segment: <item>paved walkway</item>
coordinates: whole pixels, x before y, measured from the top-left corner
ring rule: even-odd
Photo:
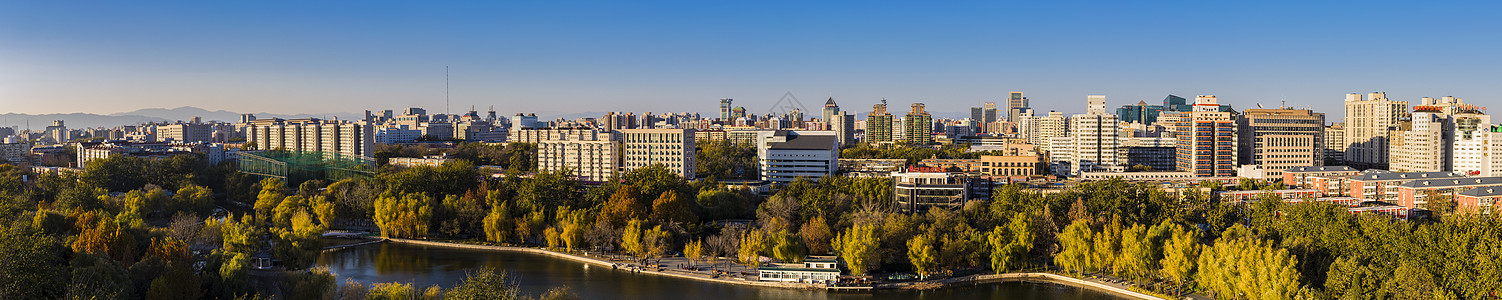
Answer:
[[[524,252],[556,257],[625,271],[731,284],[798,289],[851,289],[852,287],[829,287],[822,285],[757,281],[756,269],[734,262],[727,258],[719,258],[712,262],[691,263],[686,258],[677,257],[648,260],[648,264],[639,264],[634,257],[624,255],[586,252],[566,253],[537,248],[480,245],[391,238],[386,240],[393,242],[433,246],[502,251]],[[1029,281],[1050,282],[1099,290],[1134,299],[1161,299],[1153,296],[1131,291],[1124,285],[1093,280],[1087,280],[1049,273],[1007,273],[963,276],[917,282],[886,283],[870,287],[855,287],[855,289],[930,289],[951,286],[963,286],[1002,281]]]

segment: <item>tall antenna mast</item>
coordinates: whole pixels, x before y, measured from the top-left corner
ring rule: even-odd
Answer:
[[[445,109],[445,114],[450,114],[450,94],[449,85],[450,87],[449,80],[449,66],[445,66],[445,100],[446,104]]]

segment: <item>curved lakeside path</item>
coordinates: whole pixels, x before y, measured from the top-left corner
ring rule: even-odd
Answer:
[[[332,251],[386,241],[405,244],[475,250],[529,253],[551,257],[628,272],[640,273],[735,285],[792,289],[814,289],[834,291],[864,291],[898,289],[905,290],[924,290],[951,287],[972,286],[990,283],[1016,281],[1049,283],[1084,288],[1112,294],[1131,299],[1162,299],[1154,296],[1132,291],[1120,285],[1090,281],[1049,273],[1016,273],[973,275],[918,282],[888,283],[865,287],[830,287],[819,285],[797,283],[765,282],[727,275],[715,276],[709,272],[682,270],[671,268],[641,268],[631,263],[613,262],[608,258],[571,254],[536,248],[483,245],[405,239],[387,238],[372,242],[332,247],[324,251]]]

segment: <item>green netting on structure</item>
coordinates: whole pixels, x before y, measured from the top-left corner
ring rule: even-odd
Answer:
[[[332,182],[348,178],[372,178],[374,174],[374,161],[365,158],[319,152],[259,151],[261,152],[240,152],[239,167],[241,172],[254,175],[281,179],[290,186],[295,186],[309,180],[321,179]]]

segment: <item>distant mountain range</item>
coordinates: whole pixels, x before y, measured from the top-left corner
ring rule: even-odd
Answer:
[[[157,108],[142,109],[128,112],[115,113],[106,115],[86,113],[50,114],[30,114],[10,113],[0,114],[0,127],[15,127],[19,129],[26,129],[28,120],[30,128],[39,130],[48,126],[55,120],[63,120],[68,128],[111,127],[125,125],[131,125],[154,122],[171,122],[180,120],[187,121],[194,117],[200,117],[205,121],[239,122],[241,113],[221,110],[211,111],[195,107],[186,106],[171,109]],[[363,117],[363,112],[357,113],[295,114],[253,113],[259,118],[282,118],[286,119],[315,117],[324,118],[357,119]]]

